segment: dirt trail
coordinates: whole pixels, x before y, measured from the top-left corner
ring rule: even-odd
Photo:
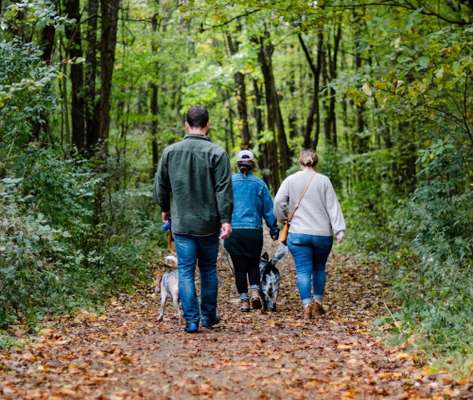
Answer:
[[[184,334],[169,304],[163,323],[155,323],[159,299],[152,296],[152,289],[145,290],[130,298],[125,296],[111,304],[103,316],[83,312],[71,320],[54,323],[40,332],[42,336],[18,351],[0,353],[0,398],[9,399],[141,399],[211,398],[222,399],[388,399],[473,398],[473,386],[459,386],[443,375],[425,376],[409,355],[396,350],[387,350],[369,334],[369,324],[379,311],[383,288],[375,266],[359,266],[350,257],[335,255],[330,257],[327,298],[330,309],[326,316],[310,322],[301,321],[298,297],[294,284],[294,267],[289,255],[279,265],[282,276],[282,291],[277,313],[240,313],[229,269],[223,260],[219,261],[220,290],[219,304],[222,321],[217,328],[194,335]]]

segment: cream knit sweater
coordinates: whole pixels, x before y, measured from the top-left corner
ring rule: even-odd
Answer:
[[[315,175],[303,199],[290,224],[289,232],[325,236],[331,236],[345,230],[346,226],[342,211],[334,190],[329,178],[322,174],[316,173],[312,170],[303,170],[292,175],[286,178],[279,189],[274,200],[276,217],[280,221],[286,220],[288,215],[295,207],[301,195],[314,173]]]

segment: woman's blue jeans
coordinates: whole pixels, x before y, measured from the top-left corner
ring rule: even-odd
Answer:
[[[211,321],[216,320],[217,316],[217,296],[218,292],[217,261],[219,246],[219,235],[201,236],[174,234],[178,262],[179,294],[183,311],[183,315],[186,322]],[[201,295],[200,310],[197,297],[195,283],[195,273],[197,261],[199,266],[201,281]]]
[[[326,278],[325,266],[333,244],[333,238],[330,236],[322,236],[294,233],[289,233],[288,240],[288,247],[295,261],[297,277],[296,282],[303,305],[311,303],[313,299],[321,301],[324,294]]]

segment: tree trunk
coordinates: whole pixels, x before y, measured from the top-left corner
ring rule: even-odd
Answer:
[[[270,180],[271,186],[275,188],[279,186],[280,182],[280,165],[278,165],[278,147],[276,144],[276,119],[278,118],[278,114],[274,100],[275,98],[273,91],[273,86],[271,76],[271,66],[268,61],[268,56],[270,56],[272,51],[271,45],[267,46],[264,40],[260,38],[259,41],[259,51],[258,56],[264,80],[265,96],[267,112],[267,127],[273,134],[273,140],[267,143],[268,151],[268,167],[270,175]]]
[[[50,65],[53,53],[55,40],[55,29],[54,25],[46,25],[41,32],[40,45],[43,51],[42,55],[42,59],[46,64]],[[48,116],[47,111],[42,111],[40,116],[40,120],[34,123],[32,127],[32,138],[35,140],[39,140],[42,133],[46,133],[49,127]]]
[[[323,107],[324,113],[324,119],[323,123],[325,143],[327,146],[331,146],[331,134],[329,116],[329,104],[330,100],[328,94],[329,79],[328,72],[328,67],[330,56],[330,45],[328,39],[327,42],[323,48],[322,53],[322,75],[323,87],[325,94],[322,100]]]
[[[158,133],[158,115],[159,111],[158,98],[158,85],[155,79],[158,77],[153,77],[151,84],[151,103],[150,105],[152,117],[151,132],[152,142],[151,140],[152,148],[152,174],[154,174],[156,170],[159,161],[158,156],[158,141],[157,137]],[[153,57],[157,57],[156,56],[158,49],[156,40],[155,36],[158,30],[158,22],[159,14],[157,13],[153,15],[151,22],[153,35],[151,43]],[[156,75],[158,72],[158,64],[157,62],[154,63]]]
[[[83,62],[79,61],[82,57],[82,48],[80,22],[80,0],[65,0],[65,11],[68,19],[74,20],[75,23],[66,25],[65,33],[68,40],[67,46],[68,52],[68,56],[72,62],[70,66],[71,94],[71,113],[72,135],[72,144],[77,148],[79,152],[83,153],[85,149],[85,112]]]
[[[86,125],[87,135],[86,140],[87,146],[87,150],[89,154],[93,153],[99,141],[99,126],[98,103],[96,95],[97,61],[97,40],[98,18],[98,0],[88,0],[87,9],[88,22],[87,25],[87,45],[85,79],[87,97],[86,104]]]
[[[353,151],[358,154],[366,152],[368,149],[368,139],[365,134],[365,120],[364,116],[365,108],[364,102],[356,105],[356,123],[357,131],[355,136],[353,139]],[[360,32],[362,28],[362,16],[355,7],[353,10],[354,30],[354,62],[356,71],[360,70],[362,66],[362,58],[360,52],[360,44],[361,36]]]
[[[331,86],[329,90],[330,97],[329,108],[329,113],[328,117],[330,130],[330,134],[331,144],[335,147],[337,147],[338,143],[337,125],[336,116],[336,93],[335,89]],[[337,79],[337,71],[338,55],[342,32],[341,28],[341,24],[338,24],[334,37],[333,52],[331,53],[331,57],[329,57],[329,71],[330,81]]]
[[[107,143],[110,127],[110,116],[113,72],[115,60],[115,52],[117,40],[117,29],[120,0],[105,0],[101,2],[102,23],[101,42],[101,89],[99,109],[99,140],[103,147],[103,151],[107,152]]]
[[[237,97],[237,108],[239,116],[239,123],[241,131],[241,147],[246,149],[251,147],[251,139],[248,121],[248,115],[247,102],[246,89],[245,76],[242,72],[238,71],[234,75]],[[234,41],[228,32],[226,36],[227,40],[229,49],[231,55],[237,54],[239,47],[238,41]]]
[[[262,108],[262,104],[263,104],[261,92],[257,81],[254,77],[252,80],[253,85],[254,99],[254,115],[257,135],[258,141],[262,140],[264,129],[264,122]],[[261,170],[263,179],[269,186],[273,186],[272,177],[271,169],[268,143],[263,142],[259,145],[260,149],[261,157],[259,161],[259,166]],[[278,188],[274,185],[273,188],[276,189]]]
[[[313,143],[315,151],[317,149],[320,133],[320,107],[319,103],[320,87],[320,77],[323,59],[323,45],[324,39],[322,30],[320,30],[318,34],[317,53],[317,61],[315,65],[313,62],[312,57],[305,43],[301,34],[298,35],[300,43],[311,71],[313,79],[313,94],[310,109],[306,121],[304,137],[304,148],[310,148],[312,141],[312,131],[314,127],[314,121],[315,123],[315,135]]]
[[[228,107],[227,105],[228,112],[227,119],[226,117],[225,138],[225,146],[227,154],[231,154],[234,148],[235,143],[234,142],[234,133],[233,112],[230,101],[229,103],[228,101]]]
[[[268,129],[272,131],[276,134],[278,146],[274,146],[274,151],[270,151],[270,156],[273,160],[273,171],[275,184],[279,185],[281,176],[285,175],[290,166],[291,156],[287,140],[280,106],[279,97],[277,92],[272,63],[272,56],[274,48],[268,37],[268,32],[265,38],[259,38],[259,52],[258,57],[264,80],[267,111],[267,117]],[[279,151],[279,161],[277,156]]]
[[[298,118],[297,107],[294,107],[293,103],[293,99],[297,96],[296,89],[296,78],[294,69],[292,69],[290,75],[288,86],[289,91],[291,100],[291,109],[288,118],[289,136],[292,140],[297,137],[299,133],[298,122]]]

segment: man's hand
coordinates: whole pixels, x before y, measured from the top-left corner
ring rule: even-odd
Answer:
[[[167,223],[170,219],[170,212],[168,211],[166,212],[162,212],[161,214],[162,222]]]
[[[337,243],[341,243],[343,240],[345,236],[345,231],[339,231],[336,235],[336,239]]]
[[[225,240],[229,238],[232,232],[232,227],[230,223],[224,223],[221,226],[220,240]]]

